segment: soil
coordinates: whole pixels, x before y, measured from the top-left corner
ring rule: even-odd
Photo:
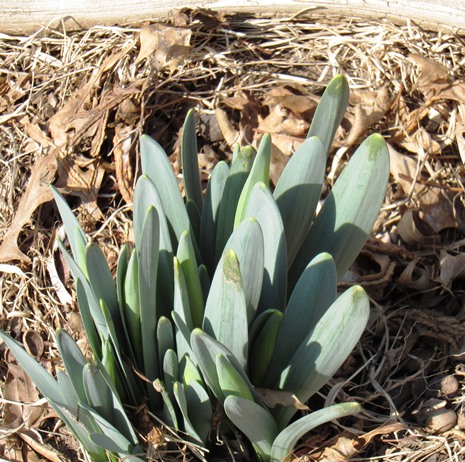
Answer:
[[[465,181],[465,37],[422,29],[413,23],[403,24],[344,17],[328,17],[308,12],[289,17],[269,18],[186,10],[175,15],[166,23],[119,27],[100,27],[74,32],[44,28],[29,37],[2,36],[0,40],[0,178],[0,327],[25,345],[50,372],[61,363],[52,332],[62,326],[85,348],[73,282],[55,246],[55,236],[63,231],[47,185],[52,182],[66,195],[87,232],[102,246],[113,269],[121,244],[132,237],[131,218],[132,190],[139,171],[137,139],[144,132],[153,137],[165,148],[183,188],[178,158],[180,129],[189,108],[197,109],[200,161],[204,180],[218,160],[229,159],[235,142],[256,144],[264,132],[271,132],[274,143],[271,177],[275,181],[293,150],[304,141],[316,104],[330,78],[339,73],[346,75],[351,88],[350,105],[328,159],[327,188],[333,184],[349,157],[369,133],[380,132],[391,147],[391,178],[384,206],[368,243],[340,286],[361,284],[371,296],[372,311],[368,327],[356,349],[330,383],[309,404],[311,410],[334,402],[356,400],[365,408],[362,415],[323,426],[303,439],[296,450],[296,460],[309,461],[379,460],[388,461],[456,461],[464,459],[465,315],[464,295]],[[77,443],[15,365],[15,361],[4,345],[0,345],[1,411],[0,456],[7,460],[87,460]],[[181,460],[194,458],[195,451],[168,430],[154,427],[148,440],[153,460]],[[251,460],[247,447],[225,437],[216,460]]]

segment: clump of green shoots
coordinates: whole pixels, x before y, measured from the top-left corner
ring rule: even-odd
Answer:
[[[63,197],[52,187],[71,251],[59,244],[74,277],[80,311],[93,357],[87,361],[70,335],[59,329],[55,337],[65,367],[54,378],[3,331],[0,336],[94,461],[114,460],[143,461],[144,452],[131,421],[131,409],[144,403],[168,425],[183,432],[191,442],[208,448],[214,410],[219,402],[229,420],[248,437],[260,461],[286,461],[298,439],[317,425],[361,411],[358,403],[343,403],[323,408],[293,421],[297,408],[284,402],[269,409],[258,390],[265,389],[292,395],[303,404],[326,384],[352,351],[366,326],[369,312],[369,300],[362,286],[355,286],[337,296],[337,283],[354,261],[368,237],[383,201],[389,174],[389,159],[385,142],[379,134],[369,136],[351,158],[316,215],[323,184],[327,157],[336,130],[342,119],[348,102],[348,84],[340,74],[329,83],[316,112],[307,138],[287,164],[273,192],[269,185],[271,137],[264,135],[257,151],[250,146],[235,150],[231,165],[220,161],[213,170],[204,196],[199,176],[194,113],[189,111],[183,128],[181,155],[186,198],[184,202],[164,149],[146,135],[140,141],[142,173],[134,189],[134,244],[125,244],[121,250],[115,278],[111,273],[101,249],[87,237]]]

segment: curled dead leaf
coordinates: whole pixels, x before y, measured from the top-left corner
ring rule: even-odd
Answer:
[[[424,268],[419,265],[420,258],[417,258],[408,263],[408,265],[404,269],[397,280],[397,284],[414,289],[418,291],[423,291],[428,289],[432,286],[432,281],[431,277]]]
[[[135,178],[135,163],[136,151],[135,147],[137,140],[137,134],[135,131],[133,126],[123,126],[119,124],[115,126],[115,133],[113,139],[114,151],[115,172],[118,188],[122,196],[126,203],[132,203],[133,193],[133,189]]]
[[[432,246],[440,243],[440,238],[434,232],[429,225],[420,218],[419,214],[416,210],[408,209],[402,216],[398,224],[398,232],[403,241],[409,244],[415,244],[428,245]]]
[[[40,358],[44,352],[44,343],[42,338],[40,334],[30,329],[29,329],[23,333],[23,343],[26,350],[30,355],[36,358]]]

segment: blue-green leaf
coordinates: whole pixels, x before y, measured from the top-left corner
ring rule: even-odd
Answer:
[[[295,284],[310,260],[320,253],[327,252],[331,254],[335,261],[339,280],[352,264],[368,238],[383,202],[389,177],[389,155],[385,141],[380,135],[374,134],[367,138],[357,150],[345,168],[336,182],[310,229],[290,271],[291,288]]]
[[[241,365],[245,370],[247,360],[248,348],[248,326],[246,301],[244,293],[238,259],[233,250],[226,250],[219,263],[213,279],[211,289],[206,304],[203,328],[206,332],[224,345],[235,355]]]
[[[214,168],[211,175],[207,188],[201,219],[200,240],[199,246],[203,261],[209,271],[210,276],[213,276],[215,261],[215,247],[217,231],[219,210],[222,199],[225,186],[229,173],[229,167],[224,161],[220,161]]]
[[[282,372],[280,385],[281,389],[295,393],[300,401],[305,402],[328,381],[348,357],[359,340],[365,328],[369,314],[369,300],[363,288],[359,286],[355,286],[343,293],[324,314],[313,330],[307,337],[290,360],[290,366]],[[294,413],[296,409],[280,408],[275,413],[279,428],[284,428]]]
[[[238,202],[243,188],[246,182],[253,163],[256,152],[253,147],[249,146],[242,149],[234,160],[224,187],[218,214],[218,222],[216,236],[216,261],[218,261],[223,252],[225,245],[233,230],[234,226],[235,214]]]
[[[198,153],[195,120],[195,112],[191,109],[187,115],[183,126],[180,153],[181,151],[181,159],[182,169],[187,199],[193,201],[198,211],[201,212],[203,204],[201,183],[199,174]]]
[[[231,250],[235,253],[239,262],[239,266],[246,303],[247,311],[247,323],[250,325],[256,314],[262,290],[262,285],[264,274],[264,242],[263,233],[260,224],[256,218],[247,218],[236,228],[226,244],[225,249],[225,254]],[[217,267],[217,272],[221,265],[221,261]],[[212,282],[211,291],[214,283],[215,277]]]
[[[201,326],[205,307],[205,303],[203,297],[203,293],[198,272],[194,248],[191,238],[190,232],[187,229],[181,236],[179,243],[177,254],[177,258],[183,271],[188,295],[191,314],[193,324],[196,328]]]
[[[78,221],[64,198],[54,186],[50,185],[51,190],[60,213],[71,249],[73,256],[81,270],[87,275],[85,261],[85,250],[88,239]]]
[[[205,381],[219,401],[224,401],[224,395],[219,384],[218,373],[216,367],[216,358],[218,354],[225,356],[228,360],[240,374],[251,390],[253,390],[253,387],[245,372],[237,359],[230,350],[200,329],[194,329],[191,335],[191,344],[195,357],[204,377]],[[258,396],[254,395],[254,400],[259,401]]]
[[[264,408],[252,401],[240,397],[232,396],[227,397],[224,403],[225,412],[228,417],[247,437],[252,443],[257,454],[263,462],[268,462],[270,459],[272,445],[278,433],[275,421],[269,412]]]
[[[75,341],[67,332],[59,328],[56,333],[56,342],[66,370],[72,384],[78,397],[81,401],[86,401],[86,396],[83,381],[83,370],[87,363],[85,358]]]
[[[278,335],[275,352],[273,358],[273,368],[269,368],[267,382],[275,386],[280,374],[288,365],[290,360],[306,337],[315,327],[326,311],[336,299],[337,287],[337,277],[335,264],[331,256],[324,252],[313,259],[302,274],[290,298]]]
[[[144,373],[147,378],[152,381],[159,377],[158,351],[156,339],[157,309],[156,286],[158,266],[159,246],[159,223],[158,214],[155,207],[149,207],[146,216],[142,230],[140,247],[137,249],[138,253],[139,269],[139,294],[140,306],[141,334],[143,355]],[[147,386],[150,401],[152,406],[156,408],[160,401],[159,397],[155,392],[150,382]]]
[[[249,175],[240,195],[236,210],[234,222],[234,229],[246,218],[247,207],[254,188],[256,184],[261,183],[268,187],[270,177],[269,175],[272,147],[270,134],[265,134],[262,138],[255,158]]]
[[[296,151],[290,159],[283,171],[274,191],[273,195],[277,203],[285,230],[288,262],[287,266],[290,267],[300,249],[302,243],[310,228],[320,196],[323,182],[326,164],[326,150],[318,137],[313,137],[306,140]]]
[[[141,135],[140,142],[142,172],[150,178],[154,184],[160,196],[167,219],[172,233],[176,241],[175,249],[183,231],[190,228],[190,224],[186,209],[175,177],[170,163],[166,154],[159,144],[147,135]]]
[[[285,235],[283,224],[278,207],[268,187],[262,183],[258,183],[254,188],[251,195],[246,216],[255,217],[259,224],[263,235],[263,245],[264,253],[263,258],[264,272],[259,304],[259,313],[271,308],[275,308],[283,311],[285,307],[287,295],[287,256]],[[238,257],[241,263],[241,273],[245,272],[240,255],[238,252]],[[256,277],[252,277],[249,273],[245,278],[256,281]],[[260,246],[257,242],[256,247]],[[253,253],[257,252],[256,248]]]
[[[314,115],[307,137],[318,136],[323,143],[326,152],[328,153],[334,138],[335,133],[343,118],[349,101],[349,87],[346,78],[342,75],[338,75],[331,80],[321,98]]]
[[[358,413],[362,410],[360,405],[356,403],[344,403],[340,404],[336,404],[312,413],[299,419],[280,432],[273,443],[271,451],[271,462],[285,462],[290,461],[291,453],[299,439],[316,427],[330,421]]]

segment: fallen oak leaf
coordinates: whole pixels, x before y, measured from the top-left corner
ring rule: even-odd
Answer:
[[[28,263],[32,260],[20,250],[17,241],[20,233],[24,225],[28,223],[34,211],[42,204],[49,201],[53,198],[49,185],[53,182],[57,169],[57,159],[55,153],[52,151],[44,157],[38,155],[30,178],[27,184],[26,189],[20,200],[16,213],[10,226],[0,246],[0,262],[8,262],[14,260],[18,260]]]
[[[141,28],[139,39],[141,45],[140,50],[135,62],[136,64],[149,57],[152,56],[152,62],[156,70],[161,71],[166,65],[172,73],[186,58],[190,50],[190,39],[193,32],[188,28],[172,27],[163,25],[157,24],[146,25]]]
[[[47,409],[41,406],[28,406],[27,403],[36,403],[39,399],[39,394],[34,384],[30,378],[20,366],[10,363],[8,366],[8,373],[3,386],[3,397],[8,401],[4,406],[4,416],[3,425],[7,428],[16,428],[25,425],[32,428],[40,419]],[[14,402],[19,404],[12,404]]]

